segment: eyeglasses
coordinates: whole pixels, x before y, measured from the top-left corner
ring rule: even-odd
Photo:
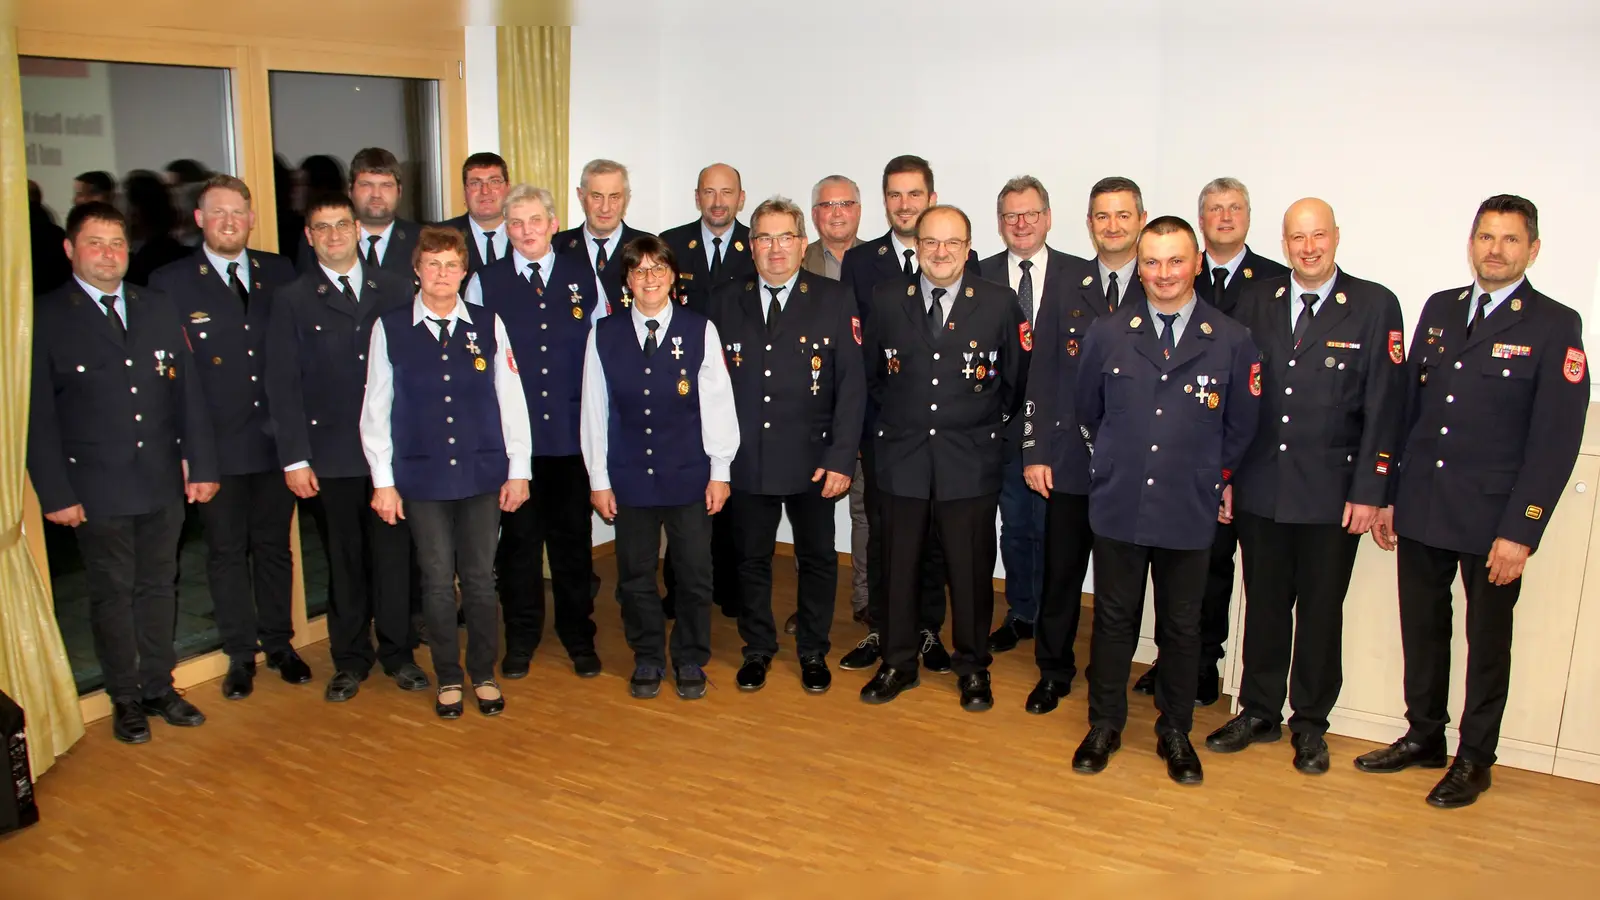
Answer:
[[[858,201],[850,200],[834,200],[832,201],[821,201],[815,204],[815,208],[834,210],[848,210],[859,205]]]
[[[352,233],[355,228],[355,222],[350,219],[343,219],[333,223],[318,223],[310,226],[310,229],[320,237],[325,237],[331,233],[344,234]]]
[[[472,179],[467,181],[465,185],[468,190],[474,192],[482,190],[486,187],[496,189],[504,187],[507,183],[506,179],[498,177],[492,177],[488,179]]]
[[[431,273],[442,273],[454,274],[463,270],[465,266],[459,261],[455,260],[445,261],[436,259],[428,261],[423,267]]]
[[[1030,225],[1035,224],[1039,221],[1044,211],[1042,210],[1033,210],[1017,213],[1004,213],[1001,217],[1005,224],[1009,226],[1015,226],[1020,220]]]
[[[775,235],[759,234],[752,237],[752,242],[757,248],[768,249],[776,242],[781,249],[788,249],[792,247],[799,236],[791,231]]]
[[[918,244],[922,252],[930,254],[941,248],[947,249],[953,252],[958,252],[970,242],[966,239],[939,240],[930,238],[919,239]]]
[[[633,269],[633,274],[637,275],[641,281],[651,280],[658,277],[663,278],[668,277],[671,271],[671,267],[661,264],[657,264],[650,266],[640,266]]]

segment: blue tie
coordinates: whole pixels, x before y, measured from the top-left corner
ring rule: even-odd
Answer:
[[[1161,337],[1161,345],[1164,357],[1170,358],[1172,352],[1175,348],[1175,323],[1180,314],[1157,314],[1157,317],[1162,321],[1164,328]]]

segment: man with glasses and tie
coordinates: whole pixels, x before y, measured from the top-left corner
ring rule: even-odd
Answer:
[[[553,195],[546,189],[521,183],[507,192],[503,216],[511,247],[505,256],[475,273],[463,293],[467,304],[481,305],[499,316],[520,356],[518,368],[534,432],[533,485],[531,501],[500,516],[500,540],[497,566],[506,645],[501,674],[514,680],[526,676],[544,631],[545,607],[542,559],[548,552],[555,631],[579,677],[594,677],[603,670],[594,644],[592,534],[588,479],[579,441],[583,362],[590,330],[605,314],[588,268],[574,256],[555,253],[550,241],[559,228]]]
[[[1410,397],[1392,510],[1383,510],[1372,533],[1384,550],[1398,549],[1399,615],[1405,664],[1404,695],[1410,729],[1397,742],[1355,760],[1361,771],[1387,773],[1411,767],[1442,768],[1446,760],[1453,585],[1459,571],[1466,593],[1467,676],[1458,750],[1448,771],[1426,798],[1439,809],[1467,806],[1488,789],[1510,682],[1514,608],[1522,587],[1522,575],[1567,484],[1579,450],[1590,391],[1580,315],[1533,288],[1524,274],[1540,250],[1538,208],[1520,195],[1494,195],[1479,204],[1467,246],[1475,278],[1471,285],[1433,294],[1422,309],[1405,369]]]
[[[993,605],[992,577],[997,550],[995,520],[1004,463],[1004,428],[1022,406],[1032,345],[1032,330],[1010,288],[965,273],[971,233],[969,218],[954,206],[929,206],[916,225],[920,273],[916,280],[883,282],[875,292],[865,340],[871,394],[880,412],[874,427],[873,475],[879,485],[884,567],[883,664],[860,693],[864,703],[885,703],[919,684],[918,657],[926,640],[919,594],[924,550],[934,534],[944,549],[949,574],[953,659],[963,710],[982,711],[993,707],[988,640]]]
[[[607,314],[624,310],[629,302],[623,287],[618,258],[624,247],[633,240],[649,234],[629,227],[624,221],[631,194],[628,171],[622,164],[608,159],[595,159],[584,165],[576,194],[585,219],[581,225],[558,233],[551,242],[556,252],[573,258],[589,267],[588,281],[594,284],[596,298],[605,306]]]
[[[317,267],[279,290],[274,296],[267,343],[267,395],[278,455],[289,489],[303,501],[319,500],[329,559],[329,647],[336,672],[324,691],[329,703],[353,699],[376,661],[406,691],[427,690],[430,681],[413,659],[410,606],[411,535],[403,519],[392,526],[379,519],[371,507],[373,488],[360,437],[360,418],[368,369],[367,357],[373,323],[385,312],[411,304],[413,279],[363,265],[359,257],[355,211],[348,197],[328,193],[313,199],[306,208],[306,235],[316,255]],[[370,636],[376,626],[377,652]]]
[[[185,501],[207,503],[219,490],[215,437],[175,304],[160,290],[135,287],[124,282],[129,260],[125,216],[109,203],[91,202],[76,206],[67,217],[64,250],[72,265],[73,279],[36,301],[26,464],[47,521],[74,529],[87,576],[89,611],[95,651],[111,701],[113,737],[129,744],[149,741],[148,716],[157,715],[173,726],[198,726],[206,717],[173,689],[176,565]]]
[[[278,254],[245,248],[254,223],[250,190],[242,180],[229,175],[214,175],[200,188],[195,216],[204,240],[199,253],[163,267],[152,274],[151,285],[172,297],[182,315],[187,338],[198,365],[192,372],[204,387],[216,439],[222,487],[214,501],[200,508],[207,548],[207,579],[229,668],[220,686],[225,699],[241,699],[252,694],[257,651],[265,651],[267,665],[290,684],[309,683],[313,673],[292,647],[292,562],[289,536],[295,498],[284,482],[270,425],[265,376],[267,332],[274,292],[297,277],[291,262]]]
[[[469,155],[462,165],[462,180],[468,208],[467,213],[441,223],[459,230],[467,239],[469,253],[468,274],[474,273],[503,257],[509,252],[508,239],[504,214],[505,199],[511,187],[506,162],[498,153],[480,152]]]

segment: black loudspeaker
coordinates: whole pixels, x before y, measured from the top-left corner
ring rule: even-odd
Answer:
[[[6,785],[0,792],[0,835],[35,824],[40,818],[35,800],[27,746],[24,711],[8,696],[0,691],[0,762],[6,778]]]

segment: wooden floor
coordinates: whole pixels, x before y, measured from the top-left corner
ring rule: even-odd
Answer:
[[[614,874],[662,872],[746,873],[777,868],[816,872],[1375,872],[1446,868],[1474,871],[1600,868],[1600,786],[1497,768],[1494,788],[1473,808],[1443,813],[1422,802],[1439,772],[1361,775],[1349,761],[1371,744],[1334,737],[1332,773],[1309,779],[1291,770],[1288,740],[1229,757],[1202,751],[1207,783],[1198,789],[1172,785],[1153,749],[1151,701],[1135,695],[1123,749],[1105,774],[1084,778],[1069,771],[1070,755],[1086,729],[1083,684],[1049,717],[1026,716],[1021,705],[1035,678],[1030,643],[996,660],[994,711],[972,715],[959,709],[953,676],[932,676],[887,707],[867,707],[856,696],[868,673],[837,672],[833,691],[819,697],[802,693],[789,640],[764,691],[745,695],[733,685],[740,644],[732,622],[715,614],[713,689],[703,702],[682,703],[667,685],[656,701],[632,701],[624,684],[632,666],[622,639],[607,558],[598,615],[604,676],[578,680],[551,634],[528,679],[506,683],[508,710],[500,718],[442,722],[431,715],[432,694],[405,694],[376,676],[346,705],[327,705],[320,697],[331,668],[322,644],[304,654],[318,676],[312,685],[293,688],[264,670],[252,699],[226,703],[211,683],[188,692],[211,717],[204,727],[186,732],[153,722],[154,741],[136,748],[117,744],[104,720],[37,785],[42,824],[0,841],[0,873],[105,872],[144,869],[347,872],[512,872],[575,868]],[[833,661],[860,635],[842,595]],[[1225,703],[1197,714],[1196,742],[1228,717]],[[793,597],[793,569],[779,561],[779,595]]]

